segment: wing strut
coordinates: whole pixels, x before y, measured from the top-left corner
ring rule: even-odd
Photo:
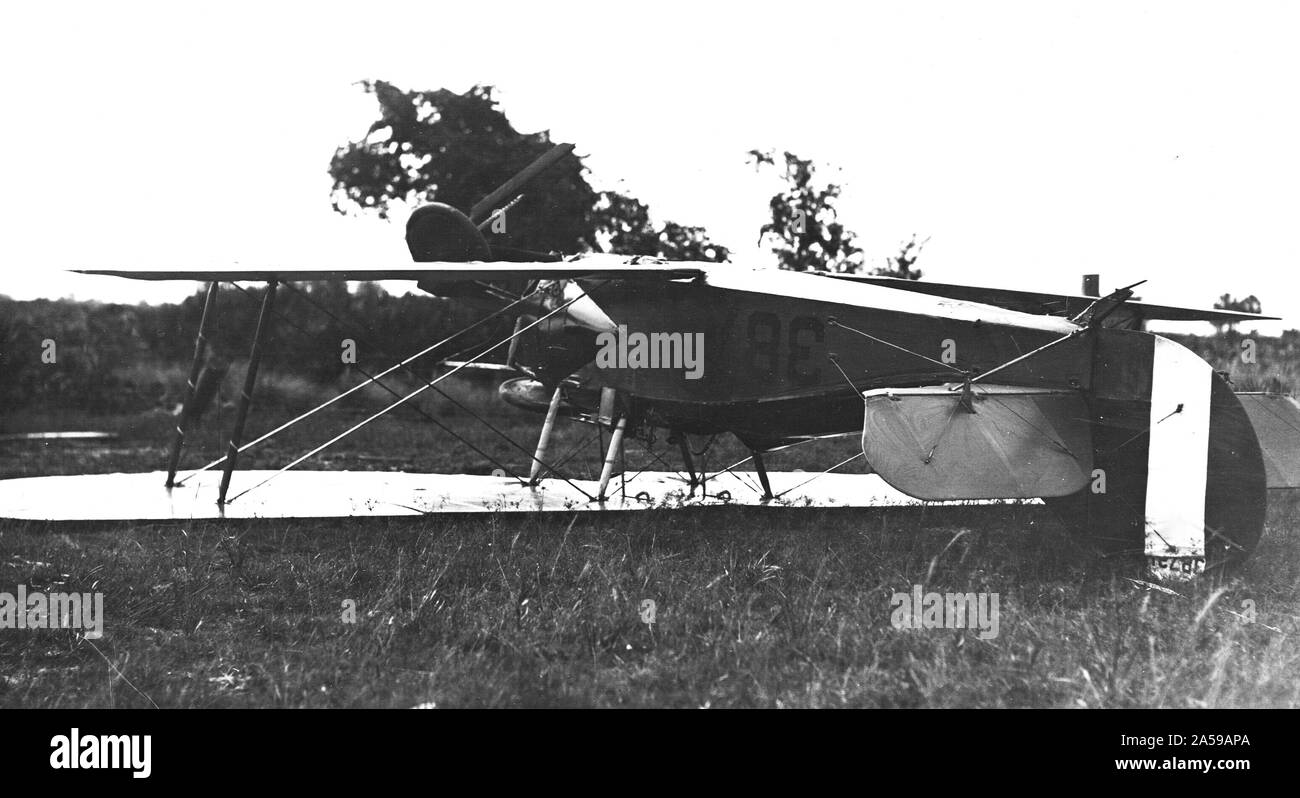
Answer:
[[[170,455],[166,485],[169,489],[175,486],[175,478],[186,434],[186,429],[191,419],[191,415],[198,410],[193,406],[199,374],[206,354],[207,346],[206,332],[219,284],[215,279],[209,283],[196,339],[194,356],[187,384],[186,396],[176,428],[176,433]]]
[[[228,446],[228,451],[219,490],[218,505],[224,507],[231,479],[235,466],[260,363],[263,352],[264,337],[268,327],[268,319],[273,309],[278,282],[273,280],[269,282],[262,302],[244,382],[237,411],[235,425]]]

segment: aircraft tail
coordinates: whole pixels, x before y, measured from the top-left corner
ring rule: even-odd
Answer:
[[[1267,487],[1270,491],[1300,489],[1300,402],[1291,396],[1282,394],[1245,392],[1237,394],[1255,431],[1263,455]]]
[[[1040,497],[1059,511],[1064,520],[1111,552],[1142,552],[1150,574],[1159,579],[1180,579],[1240,562],[1252,551],[1263,529],[1268,487],[1300,487],[1300,405],[1286,397],[1234,394],[1225,379],[1192,351],[1171,340],[1147,332],[1103,328],[1095,331],[1091,382],[1085,390],[1048,390],[1009,386],[973,386],[969,397],[945,387],[866,392],[863,450],[872,468],[890,485],[921,500]]]

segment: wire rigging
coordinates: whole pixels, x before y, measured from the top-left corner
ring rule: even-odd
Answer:
[[[415,360],[428,354],[458,337],[503,313],[532,296],[530,293],[511,305],[500,309],[413,355],[375,376],[333,397],[238,448],[236,453],[241,454],[353,393],[365,387],[373,381],[377,384],[379,379],[404,366],[409,368],[409,364]],[[185,476],[176,483],[181,485],[185,480],[198,473],[206,471],[226,461],[226,456],[222,456]],[[282,320],[308,335],[309,333],[276,310],[276,317]],[[251,292],[236,283],[230,283],[251,299]]]
[[[402,398],[380,410],[274,472],[266,478],[236,495],[229,501],[234,501],[251,491],[266,484],[279,475],[289,470],[398,407],[404,404],[440,382],[462,370],[498,348],[557,314],[563,311],[586,295],[585,290],[526,326],[514,332],[510,336],[416,389]],[[579,490],[590,497],[587,493],[574,485]]]

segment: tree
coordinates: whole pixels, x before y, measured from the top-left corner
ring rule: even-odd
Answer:
[[[710,242],[704,228],[684,226],[670,221],[657,229],[651,221],[648,207],[637,199],[610,192],[602,192],[594,213],[597,229],[609,250],[618,254],[658,256],[671,260],[691,260],[721,262],[728,258],[730,252],[726,247]]]
[[[516,130],[494,100],[491,86],[474,86],[461,95],[445,89],[406,92],[385,81],[367,81],[361,85],[378,100],[380,115],[363,138],[338,148],[331,162],[333,208],[341,214],[373,212],[386,219],[394,203],[413,204],[435,200],[465,210],[551,148],[549,132],[523,133]],[[703,228],[685,227],[669,222],[657,229],[650,220],[648,208],[636,199],[611,192],[599,193],[588,184],[581,158],[575,155],[552,166],[524,188],[524,199],[506,214],[504,232],[487,232],[491,243],[532,251],[570,253],[605,250],[602,241],[615,253],[676,257],[680,252],[691,258],[722,261],[728,250],[710,242]]]
[[[891,258],[887,258],[885,265],[874,269],[872,273],[876,275],[913,280],[919,280],[922,276],[921,270],[913,268],[925,243],[930,239],[928,238],[918,243],[914,234],[910,240],[902,244],[899,254]]]
[[[831,182],[819,188],[814,181],[815,169],[812,161],[803,159],[787,151],[784,155],[783,190],[769,200],[771,220],[760,229],[759,242],[768,241],[782,268],[798,271],[821,271],[856,272],[861,266],[862,251],[855,243],[856,235],[839,223],[835,203],[840,194],[840,186]],[[758,171],[765,167],[778,168],[774,153],[752,150],[747,155]]]
[[[1243,299],[1238,300],[1225,293],[1214,303],[1214,308],[1232,311],[1258,314],[1262,312],[1262,306],[1259,299],[1255,295],[1250,295]],[[1225,328],[1230,331],[1234,329],[1236,322],[1221,322],[1215,324],[1221,333]]]

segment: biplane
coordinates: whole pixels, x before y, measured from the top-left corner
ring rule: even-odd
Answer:
[[[165,518],[326,515],[491,510],[665,509],[737,502],[764,505],[868,506],[882,503],[1043,501],[1074,530],[1143,555],[1154,578],[1183,578],[1245,559],[1261,535],[1269,488],[1300,488],[1300,407],[1287,396],[1236,394],[1224,377],[1186,347],[1143,329],[1146,320],[1254,321],[1270,317],[1224,310],[1191,310],[1136,301],[1132,285],[1103,296],[1066,296],[840,274],[827,275],[642,257],[526,253],[493,244],[484,232],[529,180],[572,151],[561,144],[466,212],[434,202],[414,210],[405,228],[411,263],[84,270],[131,279],[208,281],[206,301],[197,335],[186,409],[195,400],[215,293],[223,282],[258,281],[266,284],[226,456],[198,470],[179,469],[190,412],[181,413],[166,472],[0,481],[0,516],[35,518]],[[243,438],[278,286],[304,280],[401,280],[482,311],[473,327],[492,319],[513,320],[513,333],[472,358],[454,363],[392,404],[275,472],[237,470],[239,455],[289,425],[247,442]],[[501,369],[500,399],[538,413],[540,426],[527,474],[445,475],[289,471],[356,429],[463,369]],[[550,441],[560,419],[597,426],[610,436],[598,480],[566,479],[551,462]],[[826,469],[815,489],[808,474],[768,472],[764,455],[834,436],[861,436],[861,453]],[[678,448],[682,471],[647,473],[611,489],[627,437],[655,436]],[[691,436],[733,435],[748,450],[754,471],[711,473],[694,460]],[[452,335],[382,373],[422,357],[445,358]],[[285,506],[261,497],[273,489],[299,498]],[[857,473],[834,473],[857,461]]]

